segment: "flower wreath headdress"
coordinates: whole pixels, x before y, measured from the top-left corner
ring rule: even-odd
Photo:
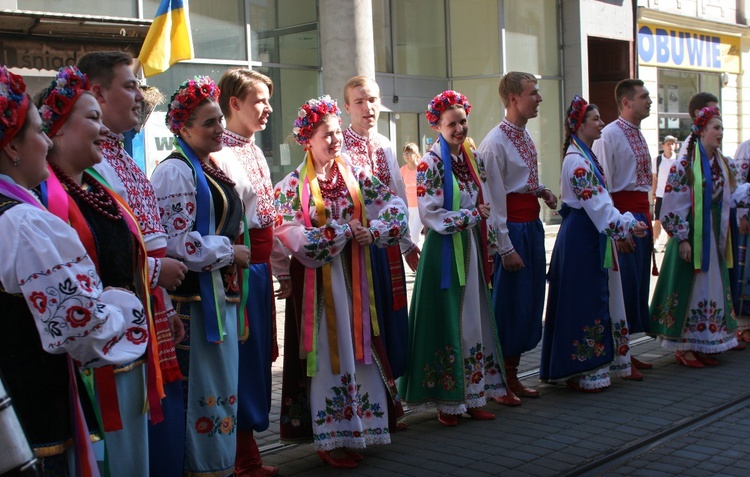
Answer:
[[[698,111],[696,117],[691,126],[691,131],[696,134],[700,134],[705,127],[708,123],[713,117],[720,116],[720,112],[717,108],[713,107],[704,107]]]
[[[452,106],[457,105],[461,105],[466,112],[467,118],[469,115],[472,107],[467,98],[462,94],[453,90],[447,90],[434,97],[432,101],[429,104],[426,113],[426,117],[431,126],[435,126],[438,124],[441,114]]]
[[[332,99],[328,94],[315,99],[311,99],[305,102],[298,110],[298,116],[294,121],[293,135],[296,142],[303,146],[307,145],[311,136],[315,125],[328,114],[335,114],[341,123],[340,117],[341,113],[336,101]]]
[[[87,76],[74,66],[65,66],[59,70],[55,78],[42,96],[43,100],[39,111],[42,121],[42,127],[48,137],[53,137],[67,119],[81,94],[91,88]]]
[[[173,134],[177,135],[182,127],[199,104],[206,99],[211,98],[218,101],[220,90],[214,81],[209,76],[195,76],[194,79],[187,80],[181,84],[172,96],[168,105],[165,123]]]
[[[581,126],[584,120],[587,108],[589,104],[586,100],[579,95],[575,95],[571,103],[569,111],[566,119],[566,123],[571,133],[574,134]]]
[[[21,76],[11,73],[4,65],[0,65],[0,147],[7,145],[10,141],[22,128],[27,115],[29,100],[25,92],[26,88],[25,82]]]

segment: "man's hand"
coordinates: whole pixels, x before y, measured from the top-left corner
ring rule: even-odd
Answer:
[[[420,257],[421,251],[419,247],[415,245],[414,249],[405,256],[406,263],[413,272],[417,270]]]
[[[551,191],[547,189],[542,195],[542,198],[547,206],[552,210],[556,209],[557,205],[557,197]]]
[[[157,285],[164,288],[168,291],[174,291],[183,281],[188,270],[185,264],[178,260],[167,257],[159,258],[161,264],[161,268],[157,282]]]
[[[520,271],[524,266],[523,261],[518,253],[514,251],[511,253],[502,257],[503,269],[509,272],[513,272]]]
[[[747,216],[743,216],[740,220],[739,225],[739,230],[740,234],[745,235],[749,234],[750,232],[750,221],[748,221],[748,217]]]

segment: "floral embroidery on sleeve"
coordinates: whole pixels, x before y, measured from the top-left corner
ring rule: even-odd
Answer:
[[[610,222],[606,228],[603,231],[607,236],[613,239],[618,240],[628,238],[631,234],[631,230],[636,226],[636,221],[632,220],[628,222],[624,222],[619,220],[615,222]]]
[[[594,173],[590,168],[578,167],[573,172],[570,182],[571,187],[578,200],[585,201],[591,199],[592,197],[603,193],[604,189]]]
[[[417,183],[417,193],[418,197],[427,195],[441,197],[443,194],[443,162],[436,158],[434,168],[430,168],[428,163],[422,159],[417,167],[416,181]]]

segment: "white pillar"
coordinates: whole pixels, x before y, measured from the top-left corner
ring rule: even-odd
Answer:
[[[319,27],[323,84],[323,93],[337,99],[342,112],[342,116],[346,116],[343,95],[344,86],[351,76],[366,75],[375,78],[375,66],[371,0],[319,0]],[[348,126],[348,118],[342,118],[344,127]]]

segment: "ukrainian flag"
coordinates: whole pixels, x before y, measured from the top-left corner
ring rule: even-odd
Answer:
[[[188,12],[188,0],[162,0],[142,46],[138,59],[142,66],[146,77],[161,73],[167,70],[170,66],[179,61],[193,58],[194,54]]]

